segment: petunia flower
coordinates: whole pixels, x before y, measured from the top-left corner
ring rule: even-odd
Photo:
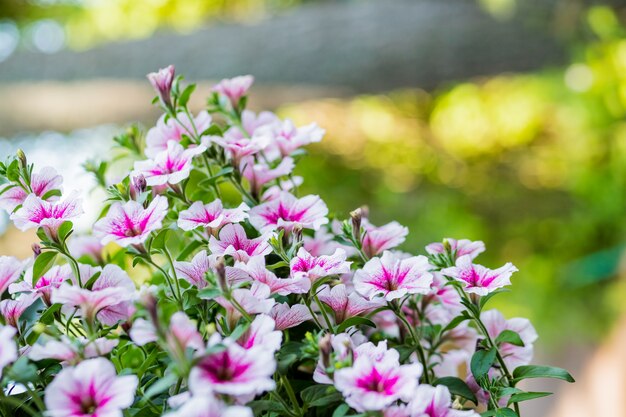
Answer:
[[[481,253],[485,251],[485,244],[481,241],[471,241],[467,239],[462,239],[458,240],[451,238],[445,238],[444,241],[447,241],[451,252],[454,256],[455,260],[463,256],[468,255],[472,259],[476,258]],[[436,242],[427,245],[425,248],[428,253],[432,255],[446,254],[446,248],[442,242]]]
[[[484,324],[488,332],[490,337],[494,340],[505,330],[513,331],[519,335],[524,345],[518,346],[505,342],[500,345],[500,352],[508,368],[514,369],[519,366],[527,365],[531,362],[534,352],[533,344],[537,340],[538,336],[535,329],[528,319],[520,318],[505,319],[500,311],[493,309],[481,313],[481,320]]]
[[[138,382],[136,375],[117,376],[114,364],[103,358],[98,358],[83,361],[75,367],[69,367],[62,370],[45,389],[45,403],[48,417],[122,417],[122,411],[132,405]]]
[[[312,256],[305,248],[300,248],[297,253],[296,257],[293,258],[290,263],[291,277],[307,277],[312,283],[320,278],[328,276],[349,273],[351,262],[346,261],[346,254],[344,250],[340,248],[336,249],[335,253],[331,255]]]
[[[99,238],[89,235],[82,235],[80,236],[72,236],[68,243],[68,248],[71,254],[77,259],[86,256],[94,260],[98,263],[103,263],[103,253],[104,247]]]
[[[492,270],[480,265],[473,264],[472,259],[470,255],[465,255],[457,259],[456,266],[442,269],[441,273],[455,279],[464,285],[464,290],[468,293],[483,296],[505,286],[510,285],[510,278],[512,274],[519,270],[509,262],[500,268]]]
[[[254,207],[250,211],[250,222],[256,229],[262,232],[272,231],[278,228],[285,229],[286,232],[291,232],[294,226],[298,225],[304,228],[317,230],[322,225],[328,223],[328,209],[325,203],[317,195],[309,195],[299,199],[287,192],[282,192],[278,198]]]
[[[81,201],[75,192],[68,196],[65,200],[52,202],[43,200],[34,194],[30,194],[25,200],[22,207],[9,216],[17,228],[23,231],[37,227],[42,227],[49,238],[53,240],[57,238],[57,231],[63,222],[74,219],[83,213],[81,205]]]
[[[14,282],[18,280],[25,268],[28,262],[21,261],[14,257],[6,256],[0,256],[0,295],[2,295]]]
[[[25,292],[32,293],[41,298],[44,303],[49,307],[51,304],[51,293],[54,288],[58,288],[63,282],[73,279],[73,273],[69,264],[62,265],[56,265],[52,267],[41,276],[33,287],[33,272],[32,268],[29,268],[24,275],[23,281],[12,284],[8,287],[11,294]]]
[[[288,119],[280,123],[275,123],[262,128],[262,134],[272,137],[272,145],[276,150],[277,155],[273,155],[270,149],[268,153],[272,159],[279,156],[286,157],[290,155],[300,148],[309,144],[321,141],[325,133],[324,129],[320,128],[315,122],[302,127],[296,127],[292,121]]]
[[[260,349],[275,352],[280,349],[282,340],[282,332],[276,329],[276,324],[273,318],[265,314],[259,314],[253,321],[243,335],[241,335],[237,341],[237,343],[246,349]]]
[[[451,394],[445,385],[439,385],[435,387],[425,384],[420,386],[416,389],[415,396],[406,407],[407,416],[413,417],[477,417],[480,415],[472,410],[458,410],[453,407]]]
[[[189,177],[192,166],[192,158],[206,151],[206,146],[202,145],[193,146],[186,149],[181,145],[174,141],[167,142],[167,149],[158,153],[154,158],[142,161],[136,161],[134,165],[134,170],[131,175],[143,175],[148,186],[158,186],[168,184],[177,184]]]
[[[461,302],[461,298],[458,292],[452,285],[447,285],[448,281],[439,271],[432,271],[433,279],[431,286],[431,291],[424,297],[424,301],[428,304],[427,310],[431,307],[433,302],[443,306],[441,310],[445,312],[444,316],[448,319],[448,321],[459,315],[464,308]]]
[[[245,75],[227,79],[223,79],[213,87],[213,91],[222,94],[228,98],[233,106],[236,107],[239,101],[247,92],[254,82],[254,77],[251,75]]]
[[[263,186],[268,183],[277,179],[288,175],[294,171],[295,163],[293,159],[289,157],[284,158],[277,166],[273,168],[264,163],[255,163],[253,156],[241,159],[240,166],[240,170],[245,178],[247,179],[254,194],[256,195],[260,194]]]
[[[268,285],[258,282],[253,282],[251,288],[239,288],[232,290],[231,295],[237,303],[244,311],[250,315],[261,314],[268,314],[275,303],[274,299],[270,297],[271,291]],[[214,300],[221,305],[225,309],[229,323],[236,323],[242,315],[239,311],[230,301],[223,297],[219,297]]]
[[[88,359],[106,355],[112,351],[119,343],[118,339],[99,338],[92,340],[84,338],[79,338],[75,341],[70,340],[67,336],[63,335],[60,340],[49,340],[43,344],[35,344],[28,352],[27,356],[34,361],[49,359],[59,360],[62,364],[75,365],[84,359]]]
[[[353,248],[347,247],[334,240],[335,235],[328,231],[327,227],[322,227],[315,231],[314,236],[303,236],[303,248],[313,256],[330,255],[335,252],[337,248],[343,248],[347,255],[352,255],[348,252],[354,250]]]
[[[268,242],[270,236],[266,234],[252,240],[248,238],[244,229],[240,224],[227,224],[219,231],[219,239],[214,236],[210,236],[209,244],[209,248],[212,254],[223,256],[230,255],[237,261],[248,262],[251,257],[262,257],[271,253],[272,249]]]
[[[321,302],[329,306],[334,315],[336,323],[340,323],[349,318],[370,312],[383,305],[380,299],[369,300],[361,295],[353,291],[349,292],[344,284],[338,284],[331,288],[327,285],[322,286],[318,293],[318,297]]]
[[[252,138],[255,142],[266,144],[271,140],[263,131],[265,126],[274,125],[272,124],[280,123],[280,119],[273,113],[268,111],[264,111],[257,114],[247,109],[242,111],[241,120],[241,126],[231,126],[224,134],[224,138],[228,141],[237,140],[247,138]]]
[[[121,246],[125,247],[131,245],[141,244],[149,237],[150,233],[162,227],[162,221],[166,216],[168,208],[168,202],[166,197],[160,196],[156,196],[146,209],[136,201],[129,201],[123,204],[118,202],[114,203],[110,208],[106,216],[95,223],[93,229],[95,234],[101,238],[102,245],[111,242],[115,242]]]
[[[354,334],[341,333],[339,334],[330,334],[330,343],[328,357],[324,359],[322,351],[313,375],[313,380],[318,383],[323,384],[333,384],[332,375],[327,374],[327,369],[332,364],[327,362],[332,357],[334,364],[350,365],[358,356],[356,349],[359,344],[363,343],[364,336],[359,333]]]
[[[370,300],[381,294],[387,302],[402,297],[408,294],[425,294],[429,292],[433,277],[429,271],[431,268],[426,257],[421,255],[403,259],[398,255],[385,250],[381,258],[373,258],[366,263],[363,268],[355,273],[354,282],[355,290]]]
[[[249,407],[234,405],[227,405],[212,395],[199,395],[192,396],[179,407],[175,411],[165,414],[165,417],[253,417],[252,411]]]
[[[149,129],[146,135],[146,146],[145,153],[148,158],[153,159],[160,153],[167,150],[169,142],[181,143],[184,134],[190,137],[200,135],[211,126],[212,119],[210,115],[207,111],[201,111],[195,118],[191,119],[183,112],[178,113],[176,119],[162,115],[157,122],[156,126]]]
[[[18,359],[18,352],[16,343],[14,337],[17,332],[16,328],[11,326],[4,326],[0,325],[0,376],[4,368],[11,363]]]
[[[147,77],[150,83],[156,92],[159,99],[164,106],[169,108],[172,107],[171,99],[170,95],[175,75],[175,69],[173,65],[169,65],[167,68],[160,69],[156,72],[148,73]]]
[[[26,310],[29,307],[37,300],[37,297],[31,294],[21,294],[15,299],[7,299],[0,301],[0,315],[4,316],[5,323],[19,329],[18,320]]]
[[[258,153],[266,146],[267,142],[264,137],[254,137],[250,138],[246,137],[240,137],[240,135],[230,135],[226,134],[222,137],[216,136],[211,136],[210,140],[222,147],[230,158],[233,166],[240,167],[243,159]]]
[[[221,350],[207,354],[200,359],[192,369],[189,375],[189,388],[193,395],[204,395],[215,393],[236,396],[247,396],[256,395],[275,389],[275,383],[272,377],[277,367],[273,350],[257,349],[249,350],[228,339],[220,340],[214,337],[209,342],[209,348],[218,343],[226,344],[226,349]]]
[[[257,256],[249,259],[248,263],[236,263],[235,266],[248,274],[254,282],[264,284],[269,288],[271,293],[285,296],[291,294],[305,294],[310,290],[311,286],[309,279],[303,276],[286,278],[280,278],[266,268],[264,257]]]
[[[103,324],[111,326],[121,321],[125,321],[129,318],[133,311],[133,306],[132,301],[134,300],[136,293],[135,285],[126,272],[118,266],[114,264],[108,264],[102,269],[100,274],[91,287],[92,292],[108,291],[110,289],[121,289],[126,292],[126,295],[120,299],[118,303],[115,303],[98,310],[97,316],[98,320]],[[83,282],[87,281],[83,278]]]
[[[191,262],[175,261],[174,266],[177,276],[184,279],[193,285],[200,289],[205,288],[208,284],[206,278],[206,274],[215,268],[215,256],[209,257],[206,251],[199,251],[194,257]],[[225,266],[225,271],[227,282],[231,285],[235,285],[242,282],[251,280],[249,275],[241,269],[229,266]]]
[[[303,182],[303,178],[299,176],[290,176],[288,179],[280,181],[276,184],[269,187],[264,191],[261,197],[261,201],[266,202],[278,198],[282,192],[290,192],[300,186]]]
[[[227,224],[240,222],[248,218],[248,213],[249,208],[244,202],[234,209],[228,209],[224,208],[221,200],[217,199],[208,204],[204,204],[201,202],[195,202],[186,210],[179,212],[178,225],[182,230],[189,231],[201,227],[205,228],[211,234]]]
[[[362,226],[365,232],[362,237],[362,251],[369,257],[373,257],[378,255],[387,250],[392,249],[404,242],[408,233],[408,228],[405,227],[394,221],[379,227],[372,225],[367,219],[363,219]]]
[[[397,358],[391,355],[384,355],[377,361],[366,355],[358,355],[352,367],[342,368],[336,371],[334,377],[335,386],[343,395],[349,405],[359,412],[383,410],[399,399],[409,399],[417,386],[419,378],[422,372],[421,364],[410,364],[400,365]]]
[[[283,330],[297,326],[307,321],[312,319],[311,313],[305,305],[301,304],[295,304],[291,307],[286,303],[276,303],[268,314],[268,315],[274,319],[276,330]]]
[[[63,179],[52,167],[44,167],[37,173],[31,174],[30,188],[35,196],[45,200],[50,202],[58,200],[58,195],[54,194],[46,197],[46,194],[54,190],[61,191],[61,187]],[[0,207],[10,213],[14,211],[16,207],[24,203],[29,194],[19,185],[15,185],[0,194]]]

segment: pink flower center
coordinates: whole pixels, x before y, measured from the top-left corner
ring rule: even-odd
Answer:
[[[374,367],[368,375],[357,379],[356,384],[358,387],[368,391],[382,393],[386,395],[393,395],[393,389],[398,380],[398,376],[390,376],[382,374]]]

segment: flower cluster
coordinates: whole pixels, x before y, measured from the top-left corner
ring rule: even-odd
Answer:
[[[164,114],[144,137],[136,128],[114,139],[124,151],[129,174],[120,182],[108,184],[108,198],[90,234],[75,236],[72,221],[82,213],[79,195],[62,191],[62,178],[49,166],[36,172],[22,152],[1,165],[0,207],[8,211],[17,229],[36,229],[40,242],[34,245],[31,260],[0,256],[0,360],[1,384],[0,409],[15,415],[62,417],[167,416],[171,417],[372,415],[394,417],[520,416],[519,402],[547,394],[525,392],[516,385],[525,378],[550,377],[572,381],[570,374],[558,368],[530,365],[537,333],[525,318],[505,318],[499,311],[485,308],[489,299],[509,285],[516,268],[510,263],[492,270],[475,262],[485,248],[482,242],[448,239],[427,246],[425,254],[413,255],[398,250],[409,230],[396,222],[376,227],[363,207],[344,217],[332,214],[320,196],[297,194],[303,180],[293,172],[307,145],[321,140],[325,132],[315,124],[300,127],[269,112],[256,114],[246,109],[247,93],[253,82],[251,75],[224,80],[215,86],[207,108],[194,116],[186,106],[195,86],[184,87],[171,66],[148,76]],[[93,168],[99,179],[106,178],[105,162]]]

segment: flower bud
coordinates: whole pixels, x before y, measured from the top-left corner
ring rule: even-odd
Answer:
[[[31,247],[33,254],[35,259],[40,255],[42,251],[41,246],[37,243],[33,243]]]
[[[216,273],[219,287],[221,288],[223,292],[228,292],[229,289],[226,277],[226,272],[225,265],[223,257],[219,257],[217,260],[214,268]]]
[[[361,226],[363,217],[367,217],[367,207],[361,207],[349,213],[352,221],[352,234],[355,241],[360,242],[361,238]]]
[[[18,149],[16,153],[18,159],[20,163],[20,165],[22,169],[26,169],[28,166],[27,158],[23,150],[22,149]]]
[[[301,241],[302,239],[302,231],[303,229],[301,225],[297,224],[292,228],[293,240],[293,244],[297,244],[296,243]]]
[[[161,69],[157,72],[149,73],[147,77],[152,86],[155,90],[163,106],[169,109],[172,109],[171,94],[172,84],[174,80],[175,73],[175,69],[173,65],[169,65],[167,68]]]
[[[130,199],[137,201],[140,195],[146,191],[147,187],[147,182],[145,178],[142,174],[131,177],[131,183],[129,189]]]
[[[331,360],[330,358],[332,350],[331,339],[331,335],[327,333],[321,337],[318,343],[321,361],[325,369],[329,368],[331,364]]]

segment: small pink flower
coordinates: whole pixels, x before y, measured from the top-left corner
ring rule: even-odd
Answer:
[[[104,324],[111,326],[121,321],[126,321],[131,315],[133,310],[133,306],[132,302],[135,297],[136,291],[135,285],[125,271],[115,264],[107,264],[102,270],[100,275],[92,285],[91,290],[93,292],[107,291],[111,289],[120,289],[125,291],[126,295],[120,298],[119,302],[100,309],[97,315],[98,320]],[[82,282],[86,282],[84,278]]]
[[[254,282],[250,289],[244,288],[233,289],[231,295],[240,306],[250,315],[261,314],[268,314],[275,303],[274,299],[270,297],[271,291],[269,286],[259,282]],[[236,323],[241,316],[240,312],[226,298],[219,297],[214,300],[225,308],[230,323]]]
[[[241,161],[248,156],[254,155],[261,151],[266,145],[263,138],[255,137],[250,138],[242,137],[236,137],[240,135],[229,135],[225,134],[224,137],[213,136],[210,139],[226,150],[228,155],[232,161],[233,166],[237,167],[241,166]]]
[[[452,285],[448,285],[448,280],[439,272],[432,271],[433,279],[430,293],[424,297],[425,301],[430,302],[436,302],[443,306],[447,314],[448,321],[457,316],[464,308],[461,303],[461,298],[456,289]]]
[[[428,272],[431,268],[426,257],[421,255],[403,259],[389,251],[385,251],[381,258],[373,258],[366,263],[362,270],[358,270],[354,277],[355,290],[370,300],[381,294],[387,302],[402,297],[408,294],[428,294],[433,279],[432,274]]]
[[[94,224],[94,233],[101,238],[102,245],[111,242],[115,242],[121,246],[125,247],[131,245],[141,244],[147,239],[151,232],[158,230],[162,227],[162,221],[167,214],[168,206],[167,198],[162,196],[156,196],[147,208],[134,201],[130,201],[123,204],[118,202],[114,203],[110,208],[106,216]]]
[[[233,405],[227,405],[220,400],[210,395],[197,395],[184,402],[181,407],[175,411],[165,414],[165,417],[253,417],[252,410],[248,407]]]
[[[277,123],[281,120],[273,113],[268,111],[264,111],[258,114],[258,115],[249,110],[244,110],[241,117],[243,130],[238,126],[231,126],[224,134],[224,138],[229,141],[247,138],[251,138],[258,143],[266,144],[269,140],[265,134],[260,134],[263,127]]]
[[[58,228],[66,221],[74,219],[84,212],[81,207],[81,200],[77,197],[76,193],[72,193],[63,201],[50,202],[43,200],[34,194],[30,194],[25,200],[21,208],[12,214],[11,218],[17,228],[23,231],[36,227],[43,227],[48,237],[52,239],[56,239]]]
[[[103,251],[104,247],[97,237],[88,235],[83,235],[81,236],[72,236],[68,243],[68,248],[71,254],[76,258],[80,258],[86,256],[94,260],[98,263],[103,263]]]
[[[307,236],[303,236],[304,247],[312,256],[330,255],[335,252],[337,248],[341,248],[345,251],[353,248],[345,248],[342,244],[334,240],[335,235],[331,233],[324,227],[323,227],[315,231],[314,237]]]
[[[479,417],[479,414],[472,410],[465,411],[459,410],[453,408],[451,395],[447,387],[443,385],[439,385],[435,387],[425,384],[417,387],[414,397],[404,409],[404,414],[395,414],[396,416],[419,417]]]
[[[263,133],[271,137],[274,146],[278,152],[278,154],[284,157],[288,156],[300,148],[315,142],[320,142],[325,134],[324,130],[314,123],[301,127],[296,127],[291,120],[286,120],[279,124],[276,123],[263,128]]]
[[[213,254],[223,256],[230,255],[237,261],[246,262],[253,257],[262,257],[270,253],[272,249],[268,242],[269,235],[265,235],[252,239],[248,238],[244,229],[240,224],[227,224],[219,231],[219,239],[211,236],[209,242],[209,248]]]
[[[334,334],[330,336],[331,356],[334,362],[335,363],[346,364],[344,363],[350,364],[351,360],[355,360],[358,356],[356,349],[359,344],[363,343],[364,336],[362,334],[358,333],[351,335],[347,333],[342,333],[338,334]],[[333,381],[326,371],[327,365],[325,365],[321,356],[321,354],[314,371],[313,378],[314,381],[321,384],[333,384]]]
[[[365,232],[362,238],[362,248],[365,254],[369,257],[377,256],[385,251],[396,247],[405,241],[405,239],[408,234],[408,229],[397,222],[391,222],[383,226],[377,227],[368,222],[365,218],[362,223]]]
[[[324,224],[328,223],[328,209],[325,203],[317,195],[309,195],[299,199],[287,192],[282,192],[278,198],[256,206],[250,210],[250,222],[256,229],[262,232],[272,231],[278,228],[282,228],[289,232],[297,225],[306,228],[316,230]]]
[[[0,301],[0,314],[5,318],[5,323],[19,329],[18,320],[28,307],[30,307],[36,300],[38,298],[31,294],[22,294],[15,299],[7,299]]]
[[[451,238],[444,239],[449,243],[450,249],[455,259],[467,255],[472,259],[476,258],[481,253],[485,251],[485,244],[481,241],[472,241],[465,239],[458,240]],[[426,250],[429,254],[434,255],[445,254],[446,250],[443,243],[435,242],[426,246]]]
[[[277,184],[269,187],[264,191],[261,197],[262,202],[269,201],[275,199],[279,197],[281,193],[285,191],[290,192],[300,186],[303,182],[303,178],[299,176],[291,176],[290,178],[281,181]]]
[[[239,101],[247,92],[254,82],[254,77],[250,75],[246,75],[242,76],[238,76],[230,79],[222,79],[218,84],[213,87],[213,91],[220,93],[228,98],[233,106],[236,107]]]
[[[381,301],[376,299],[370,301],[359,294],[355,292],[349,292],[344,284],[338,284],[331,288],[327,285],[322,286],[318,293],[319,300],[330,307],[334,314],[336,323],[340,323],[348,318],[371,312],[384,304]]]
[[[50,340],[43,344],[37,344],[32,347],[28,353],[28,357],[34,361],[49,359],[57,360],[64,364],[74,365],[78,363],[83,359],[88,359],[106,355],[112,351],[118,344],[119,340],[115,339],[99,338],[92,341],[84,338],[79,338],[79,344],[75,343],[66,336],[62,336],[60,340]]]
[[[156,126],[147,131],[146,138],[146,146],[145,153],[147,157],[153,159],[160,153],[167,150],[169,141],[178,143],[182,141],[184,135],[191,137],[192,136],[200,135],[211,126],[212,119],[207,111],[202,111],[192,120],[183,112],[178,113],[177,120],[171,117],[166,117],[166,115],[162,115],[157,122]]]
[[[173,140],[167,143],[167,149],[159,153],[152,159],[135,162],[132,175],[143,175],[148,186],[158,186],[168,184],[177,184],[189,177],[192,166],[192,158],[206,151],[206,146],[202,145],[194,146],[186,149],[181,145]]]
[[[311,282],[305,277],[279,278],[272,272],[266,269],[264,257],[258,257],[250,258],[247,264],[237,263],[236,266],[247,273],[255,282],[264,284],[269,287],[271,293],[285,296],[291,294],[304,294],[308,292],[311,286]]]
[[[269,316],[264,314],[259,314],[253,321],[247,330],[237,341],[237,343],[246,349],[260,349],[275,352],[280,349],[282,340],[282,335],[281,331],[275,329],[275,320]]]
[[[221,342],[226,344],[226,349],[218,352],[208,354],[200,359],[192,369],[189,376],[189,388],[193,395],[214,393],[238,396],[246,396],[255,395],[275,389],[275,383],[272,377],[277,367],[273,350],[257,349],[248,350],[236,343],[225,340]],[[219,340],[209,343],[210,346]]]
[[[8,256],[0,256],[0,295],[2,295],[14,282],[18,280],[25,268],[28,262],[21,261],[16,258]]]
[[[32,268],[29,268],[25,273],[23,281],[10,285],[9,290],[10,293],[29,292],[41,297],[44,303],[49,306],[51,305],[51,293],[54,288],[58,288],[63,282],[73,279],[73,275],[72,270],[69,264],[59,266],[57,265],[51,268],[39,278],[34,286],[32,284]]]
[[[272,168],[265,163],[255,163],[253,156],[241,159],[240,166],[240,170],[249,183],[252,190],[258,195],[264,185],[281,177],[289,175],[293,170],[295,166],[294,160],[289,157],[284,158],[276,167]]]
[[[297,255],[290,261],[291,277],[307,277],[312,283],[320,278],[333,275],[337,275],[349,273],[351,262],[346,261],[346,254],[344,250],[339,248],[331,255],[312,256],[305,248],[299,248]]]
[[[14,327],[10,326],[0,326],[0,376],[4,368],[11,363],[18,359],[18,353],[16,343],[14,337],[18,331]]]
[[[199,227],[207,228],[210,233],[218,230],[225,225],[231,223],[238,223],[248,218],[247,212],[250,208],[244,203],[240,204],[237,208],[231,209],[225,209],[222,204],[221,200],[217,199],[208,204],[204,204],[201,202],[195,202],[186,210],[181,211],[179,214],[178,225],[182,230],[189,231]]]
[[[508,330],[512,331],[518,334],[525,346],[518,346],[508,343],[502,343],[500,349],[502,355],[507,366],[514,369],[520,366],[527,365],[531,362],[534,352],[533,343],[537,340],[538,336],[534,328],[528,319],[522,318],[514,318],[506,320],[499,310],[492,309],[482,313],[481,318],[491,338],[496,339],[503,331]]]
[[[465,255],[457,259],[456,266],[443,269],[441,272],[445,275],[453,278],[463,284],[466,292],[483,296],[505,286],[510,285],[510,278],[512,274],[519,270],[509,262],[503,266],[495,270],[491,270],[481,265],[476,265],[472,263],[472,259],[470,255]]]
[[[154,72],[147,74],[147,78],[157,94],[161,103],[166,107],[172,107],[171,99],[170,95],[175,75],[175,69],[173,65],[169,65],[168,67],[161,69],[157,72]]]
[[[178,261],[174,263],[175,270],[178,276],[181,277],[193,285],[200,289],[205,288],[208,284],[206,278],[206,274],[215,267],[215,257],[209,257],[206,251],[201,251],[195,255],[191,262]],[[248,274],[238,268],[226,266],[225,271],[227,280],[230,285],[234,285],[251,279]]]
[[[166,339],[170,352],[181,361],[185,356],[186,349],[190,348],[199,351],[204,349],[205,345],[202,337],[198,331],[195,323],[191,321],[187,315],[183,312],[176,312],[171,317],[167,334]]]
[[[49,192],[55,190],[60,190],[63,179],[52,167],[43,167],[40,172],[31,174],[31,179],[30,188],[33,194],[42,199]],[[10,212],[14,211],[17,206],[22,205],[28,196],[28,194],[20,185],[15,185],[0,195],[0,207]],[[57,195],[46,198],[45,200],[50,201],[55,201],[59,199]]]
[[[129,332],[129,335],[131,339],[136,345],[141,346],[154,342],[158,340],[157,330],[151,322],[143,318],[139,318],[133,321],[132,326]]]
[[[85,361],[76,366],[63,369],[48,386],[45,391],[45,403],[48,417],[120,417],[123,410],[131,406],[134,401],[134,396],[138,383],[137,377],[133,375],[117,376],[114,365],[103,357]]]
[[[348,404],[356,410],[360,412],[379,410],[383,410],[398,399],[409,399],[417,386],[422,370],[421,365],[417,364],[400,365],[397,358],[391,355],[383,355],[379,361],[374,360],[367,355],[361,355],[356,358],[352,367],[337,370],[334,376],[335,386],[344,396]]]
[[[312,320],[311,314],[307,307],[302,304],[296,304],[290,307],[287,303],[276,303],[268,315],[274,319],[276,328],[278,330],[283,330],[297,326],[308,320]]]

